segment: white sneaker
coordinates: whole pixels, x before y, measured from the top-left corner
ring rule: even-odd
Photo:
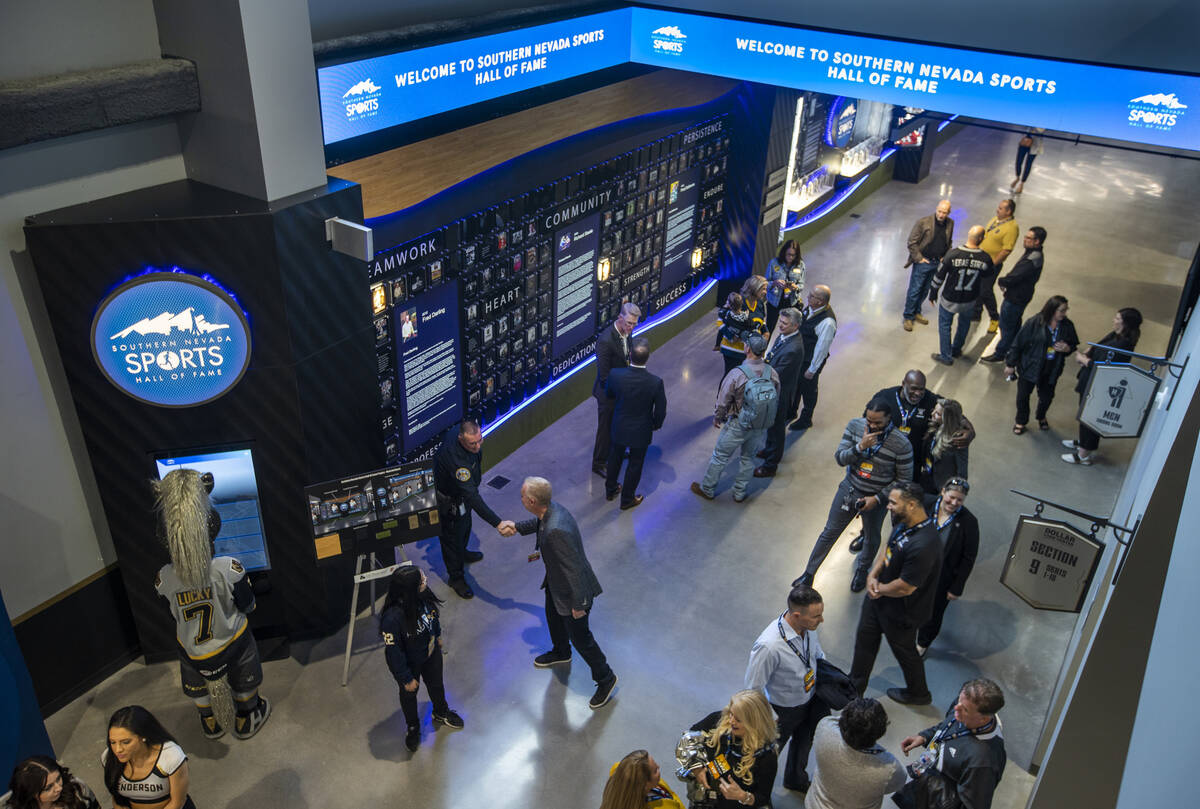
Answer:
[[[1091,457],[1083,457],[1074,452],[1061,455],[1061,460],[1066,463],[1074,465],[1088,466],[1093,464]]]
[[[1062,446],[1068,449],[1074,450],[1077,449],[1078,445],[1077,441],[1074,439],[1063,439],[1061,442]]]

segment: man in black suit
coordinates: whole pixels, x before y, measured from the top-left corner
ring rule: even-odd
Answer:
[[[620,312],[612,327],[604,332],[597,340],[596,353],[596,378],[593,389],[593,395],[597,402],[598,425],[593,454],[592,469],[595,474],[607,478],[607,464],[610,452],[611,426],[615,402],[606,395],[606,383],[612,369],[628,367],[629,339],[641,316],[640,308],[632,302],[626,302],[621,308]]]
[[[644,369],[650,354],[649,340],[638,337],[631,340],[630,365],[626,368],[614,368],[609,374],[606,386],[607,395],[614,403],[612,422],[612,445],[607,463],[606,496],[610,502],[621,492],[620,509],[627,510],[640,504],[644,498],[636,492],[641,476],[646,452],[651,443],[653,431],[660,429],[665,421],[666,403],[664,380]],[[618,484],[618,476],[627,451],[629,459],[623,485]]]
[[[778,335],[766,355],[766,361],[778,374],[780,381],[779,401],[774,422],[768,430],[765,448],[757,454],[765,462],[754,471],[754,477],[773,477],[782,458],[785,444],[786,428],[798,387],[798,381],[805,368],[804,362],[805,354],[803,342],[799,335],[801,315],[793,306],[780,311],[777,328]]]
[[[570,662],[572,645],[588,664],[597,687],[588,705],[593,709],[600,708],[609,701],[617,679],[590,630],[588,620],[595,598],[603,591],[585,555],[578,525],[567,509],[551,500],[551,485],[545,478],[527,477],[521,488],[521,504],[536,518],[516,523],[515,530],[523,535],[536,534],[536,547],[529,560],[543,559],[546,573],[542,586],[546,591],[545,612],[553,649],[534,658],[534,665],[540,669]]]

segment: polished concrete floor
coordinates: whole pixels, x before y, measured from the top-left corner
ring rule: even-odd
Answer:
[[[792,435],[778,478],[754,482],[746,504],[732,502],[727,476],[716,502],[702,502],[687,489],[702,473],[715,437],[709,417],[721,367],[707,316],[653,355],[650,368],[668,380],[669,416],[645,465],[643,506],[624,514],[603,499],[602,481],[588,472],[595,407],[586,401],[490,472],[515,481],[486,495],[502,516],[520,517],[519,480],[530,473],[547,477],[580,523],[592,563],[604,587],[591,623],[620,680],[613,702],[599,711],[588,710],[592,684],[583,661],[551,670],[534,669],[531,657],[548,647],[538,564],[527,564],[531,538],[503,539],[485,527],[480,545],[488,557],[470,571],[477,598],[465,603],[449,592],[434,541],[410,549],[443,597],[449,701],[467,720],[464,731],[432,730],[422,689],[426,736],[417,754],[407,753],[397,695],[368,616],[360,617],[349,687],[339,686],[345,634],[293,647],[293,658],[267,664],[264,692],[275,702],[274,716],[251,742],[203,740],[173,665],[130,665],[47,721],[58,754],[97,789],[102,786],[98,762],[109,712],[129,702],[146,705],[174,730],[191,757],[192,794],[200,807],[481,806],[597,806],[610,763],[643,746],[668,768],[679,733],[739,689],[750,644],[780,611],[790,582],[802,569],[842,473],[831,457],[843,427],[877,388],[898,383],[910,366],[927,370],[932,390],[961,400],[980,433],[971,450],[972,507],[984,532],[980,557],[963,599],[949,608],[944,631],[926,659],[936,705],[912,710],[884,700],[892,722],[884,743],[895,752],[904,735],[934,723],[968,677],[989,676],[1004,686],[1009,704],[1002,713],[1010,762],[994,806],[1023,807],[1033,778],[1026,774],[1076,616],[1034,611],[997,582],[1017,516],[1030,505],[1008,491],[1016,486],[1095,513],[1108,513],[1133,448],[1132,441],[1106,441],[1096,466],[1077,469],[1059,461],[1059,439],[1075,435],[1073,378],[1061,381],[1048,432],[1011,435],[1014,390],[995,367],[965,361],[945,369],[929,361],[937,342],[934,325],[901,331],[904,242],[912,222],[948,195],[959,233],[987,219],[1008,187],[1016,137],[970,128],[939,149],[932,176],[918,186],[893,182],[804,246],[811,283],[830,283],[841,326],[823,381],[814,429]],[[1038,298],[1065,293],[1081,337],[1095,340],[1106,332],[1116,307],[1137,305],[1147,318],[1140,350],[1163,350],[1181,285],[1196,244],[1200,165],[1194,162],[1050,142],[1017,204],[1021,230],[1040,223],[1050,232]],[[848,668],[861,597],[849,593],[848,531],[816,578],[827,603],[821,641],[832,661]],[[886,645],[875,667],[869,695],[903,682]],[[966,346],[970,359],[983,355],[990,337],[976,330]],[[776,807],[800,807],[803,799],[776,784]]]

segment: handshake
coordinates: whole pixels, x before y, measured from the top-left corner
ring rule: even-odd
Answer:
[[[504,537],[510,537],[515,535],[517,531],[515,522],[511,520],[502,520],[497,527],[499,534]]]

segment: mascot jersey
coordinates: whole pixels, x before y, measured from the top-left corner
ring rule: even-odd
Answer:
[[[212,657],[223,651],[243,634],[247,626],[246,614],[254,609],[254,597],[243,566],[233,557],[214,557],[209,565],[209,585],[200,589],[189,589],[177,576],[172,565],[166,565],[159,571],[155,584],[156,591],[167,599],[176,623],[177,640],[184,653],[194,661]]]

